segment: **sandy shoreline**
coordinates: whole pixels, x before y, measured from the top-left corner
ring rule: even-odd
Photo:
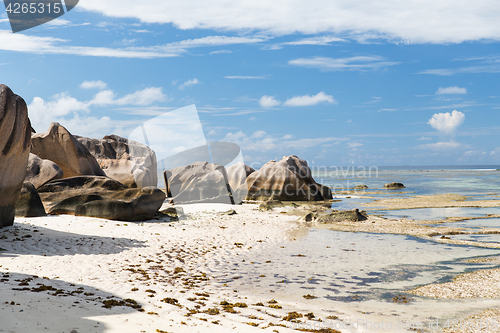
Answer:
[[[289,231],[299,227],[292,216],[258,211],[255,205],[232,206],[222,205],[193,205],[183,207],[189,217],[178,222],[150,221],[143,223],[126,223],[85,217],[65,216],[51,216],[40,218],[17,218],[15,225],[0,232],[0,244],[5,251],[0,252],[0,318],[2,332],[116,332],[235,332],[253,331],[271,325],[283,325],[275,328],[280,332],[289,332],[292,323],[282,319],[289,312],[308,308],[297,304],[269,304],[270,299],[258,299],[224,286],[224,280],[237,278],[238,255],[243,252],[258,251],[261,246],[286,239]],[[102,307],[106,300],[122,301],[129,299],[136,301],[141,312],[133,308],[134,303],[107,309]],[[234,274],[218,268],[221,263],[234,265]],[[219,213],[234,208],[239,214],[228,216]],[[326,318],[329,314],[315,312],[315,318]],[[232,307],[220,305],[224,300],[236,305]]]
[[[314,207],[306,205],[298,208],[285,207],[263,212],[258,210],[256,203],[237,206],[211,204],[182,206],[185,216],[178,221],[171,221],[167,218],[140,223],[120,222],[94,218],[63,215],[38,218],[16,218],[15,226],[0,230],[0,267],[0,332],[252,332],[263,328],[276,332],[293,332],[296,323],[282,319],[292,312],[299,312],[301,324],[312,323],[333,326],[347,323],[356,316],[352,307],[338,307],[333,312],[316,302],[287,297],[285,289],[275,294],[273,290],[256,293],[235,289],[240,267],[263,267],[267,262],[261,254],[277,249],[282,242],[298,237],[312,227],[351,232],[411,235],[428,239],[434,234],[453,234],[458,228],[427,226],[437,221],[422,221],[403,219],[386,219],[374,216],[365,221],[355,222],[342,222],[324,225],[297,222],[299,215]],[[426,285],[409,292],[429,298],[457,298],[466,291],[470,297],[499,297],[497,282],[500,274],[495,268],[462,275],[450,283]],[[433,237],[434,241],[452,244],[483,246],[484,245]],[[369,330],[345,326],[344,332],[369,332]],[[489,319],[500,319],[493,308],[487,314]],[[238,213],[230,216],[223,213],[233,208]],[[265,275],[255,270],[254,275],[266,279]],[[487,283],[492,293],[483,294]]]

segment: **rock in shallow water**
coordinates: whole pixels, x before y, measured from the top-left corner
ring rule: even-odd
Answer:
[[[368,216],[365,211],[359,211],[359,209],[349,210],[339,211],[335,210],[329,213],[319,212],[310,212],[302,216],[299,220],[301,222],[313,222],[324,223],[347,222],[354,222],[363,221],[367,220]]]
[[[384,185],[384,188],[387,189],[401,189],[406,188],[404,184],[400,183],[392,182],[394,183],[389,183]]]
[[[7,226],[13,225],[15,214],[15,206],[20,194],[26,174],[30,147],[31,127],[28,117],[26,102],[19,96],[13,93],[12,90],[5,85],[0,85],[0,194],[0,228]]]

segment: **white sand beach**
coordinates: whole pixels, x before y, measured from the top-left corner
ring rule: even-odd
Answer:
[[[422,297],[406,295],[408,286],[426,285],[444,277],[465,272],[460,262],[441,272],[430,267],[437,261],[488,255],[496,253],[494,249],[458,247],[434,242],[422,242],[399,234],[398,229],[362,232],[329,231],[318,225],[297,222],[297,215],[282,213],[290,208],[284,207],[264,212],[258,210],[258,205],[193,204],[177,206],[183,209],[179,222],[167,218],[142,222],[121,222],[96,218],[65,215],[30,218],[16,218],[14,226],[1,229],[0,237],[0,332],[18,333],[31,332],[176,332],[274,332],[295,332],[299,329],[317,329],[310,332],[412,332],[412,327],[392,329],[352,324],[358,321],[395,324],[439,318],[467,318],[497,307],[495,298],[475,298],[456,300],[453,295],[440,300],[441,294],[450,284],[428,286],[420,289],[431,291]],[[358,230],[363,231],[366,224],[375,225],[381,223],[381,218],[375,217],[359,223]],[[471,260],[479,265],[495,265],[488,259]],[[489,323],[497,323],[500,317],[488,315]],[[485,284],[472,280],[476,290]],[[460,290],[473,290],[466,282]],[[435,332],[425,327],[422,332]]]
[[[295,217],[282,214],[259,212],[256,205],[231,206],[222,204],[200,205],[183,206],[187,218],[178,222],[150,221],[142,223],[120,222],[94,218],[64,215],[33,218],[16,218],[14,226],[3,229],[0,233],[0,244],[4,251],[0,252],[0,332],[239,332],[256,331],[271,325],[283,325],[271,328],[276,332],[291,332],[292,323],[281,319],[289,312],[298,311],[304,314],[309,307],[304,304],[282,303],[268,304],[271,299],[259,299],[254,295],[242,293],[224,286],[224,280],[237,278],[239,255],[245,252],[249,255],[264,245],[286,239],[291,231],[298,228]],[[128,306],[103,307],[103,301],[134,299],[143,312]],[[222,310],[221,301],[247,304],[227,311]],[[315,318],[326,320],[328,313],[315,311]],[[234,208],[238,214],[229,216],[219,213]],[[234,267],[232,271],[217,268],[221,264]],[[220,310],[209,314],[214,307]],[[186,316],[191,311],[195,314]]]

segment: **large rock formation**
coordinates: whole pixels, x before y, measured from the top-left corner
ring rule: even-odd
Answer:
[[[16,204],[16,208],[15,212],[16,216],[25,217],[36,217],[45,216],[46,214],[43,204],[39,196],[37,191],[32,183],[26,182],[23,185],[20,196]]]
[[[26,173],[30,148],[31,128],[25,101],[19,96],[13,93],[12,90],[5,85],[0,85],[0,194],[0,228],[7,226],[13,225],[15,214],[15,204],[19,197]]]
[[[249,175],[256,171],[249,166],[241,162],[239,162],[227,168],[228,180],[229,184],[231,188],[238,198],[245,198],[248,192],[247,179]]]
[[[106,177],[92,176],[80,176],[53,181],[42,186],[38,190],[39,194],[49,214],[71,214],[126,221],[140,221],[152,219],[161,206],[165,198],[165,194],[157,188],[152,187],[138,188],[129,188],[115,180]]]
[[[303,201],[310,200],[328,200],[332,198],[331,190],[327,187],[317,183],[313,178],[307,162],[294,155],[289,156],[284,156],[279,162],[271,161],[265,164],[261,169],[250,174],[247,179],[248,189],[247,200],[280,200],[284,201],[289,200]]]
[[[239,200],[229,194],[228,187],[226,170],[223,166],[206,162],[197,162],[192,164],[171,169],[168,181],[173,198],[174,204],[189,203],[205,203],[214,202],[231,204],[233,199],[237,204]]]
[[[43,159],[47,159],[57,164],[63,171],[63,177],[66,178],[84,175],[106,176],[93,156],[68,130],[56,122],[52,122],[47,132],[40,134],[33,134],[31,138],[31,153],[35,154]]]
[[[26,177],[25,181],[31,183],[36,188],[41,186],[50,181],[63,178],[63,171],[58,165],[53,162],[49,160],[43,159],[34,154],[30,153],[29,158]]]
[[[84,137],[75,136],[79,142],[83,144],[96,159],[100,166],[107,176],[120,182],[129,187],[136,187],[157,186],[157,164],[155,152],[146,145],[114,135],[102,137],[104,139],[92,139]]]

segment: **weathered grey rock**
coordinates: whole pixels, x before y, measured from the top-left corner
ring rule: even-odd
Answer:
[[[307,162],[294,155],[289,156],[284,156],[279,162],[271,161],[265,164],[261,169],[250,174],[247,179],[248,189],[247,200],[278,200],[289,201],[328,200],[332,199],[331,190],[327,187],[317,183],[312,177],[310,168],[308,167]]]
[[[324,214],[320,214],[316,220],[316,222],[323,223],[330,223],[347,221],[350,222],[355,222],[367,220],[367,215],[365,211],[359,211],[359,209],[355,209],[351,210],[337,211],[333,211],[330,213]]]
[[[100,200],[105,200],[101,195],[93,194],[83,194],[79,195],[73,195],[69,197],[57,202],[50,208],[48,212],[52,215],[56,215],[65,214],[74,215],[77,207],[86,203],[93,201]]]
[[[53,180],[63,178],[63,171],[58,165],[53,162],[49,160],[43,159],[34,154],[30,153],[29,155],[29,159],[25,181],[31,183],[36,188],[38,188],[44,184]]]
[[[285,206],[281,201],[277,200],[268,200],[270,201],[266,201],[260,204],[258,208],[261,211],[270,211],[276,208],[280,207],[280,208]]]
[[[359,184],[361,185],[357,185],[353,187],[353,189],[358,190],[363,190],[368,189],[368,186],[363,184]]]
[[[41,198],[48,210],[49,214],[70,214],[126,221],[140,221],[152,219],[158,211],[163,203],[165,196],[164,192],[155,187],[135,188],[129,188],[117,181],[106,177],[94,176],[80,176],[53,181],[42,186],[38,190]]]
[[[171,206],[164,209],[160,210],[157,216],[160,220],[163,217],[167,217],[171,220],[169,221],[174,221],[185,220],[186,216],[182,207]]]
[[[44,206],[34,185],[28,182],[24,182],[22,187],[20,196],[16,203],[15,215],[21,217],[35,217],[46,216]]]
[[[318,213],[316,212],[309,212],[305,214],[298,219],[299,222],[313,222],[317,219],[318,215]]]
[[[394,183],[389,183],[384,185],[384,188],[387,189],[401,189],[406,188],[404,184],[400,183],[392,182]]]
[[[234,209],[230,209],[230,210],[220,213],[220,215],[226,215],[230,216],[232,215],[236,215],[237,213]]]
[[[170,189],[175,204],[188,203],[224,203],[231,204],[231,196],[235,203],[242,202],[238,198],[229,195],[228,188],[224,175],[225,170],[223,166],[206,162],[197,162],[192,164],[175,168],[170,170],[171,174],[169,181]]]
[[[162,204],[165,198],[165,194],[160,189],[153,187],[144,187],[146,188],[132,189],[125,190],[134,192],[132,196],[127,193],[126,197],[130,196],[129,201],[117,200],[97,200],[88,202],[82,205],[78,205],[75,210],[75,215],[95,217],[124,221],[139,221],[150,220],[155,216]]]
[[[359,209],[355,209],[351,210],[347,210],[341,211],[334,210],[328,213],[322,212],[309,212],[302,216],[298,221],[305,222],[330,223],[341,222],[355,222],[367,220],[368,216],[365,211],[359,211]]]
[[[29,153],[30,149],[31,127],[28,117],[26,102],[19,96],[13,93],[11,89],[2,84],[0,87],[0,194],[0,228],[7,226],[13,225],[15,214],[15,206],[20,194],[26,174]]]
[[[168,207],[162,210],[160,210],[161,213],[169,215],[176,215],[177,217],[178,213],[180,215],[184,214],[184,211],[182,207],[178,207],[172,206],[173,207]]]
[[[158,182],[157,175],[157,166],[156,155],[154,151],[144,144],[114,135],[110,135],[99,139],[94,139],[83,137],[75,136],[79,142],[85,146],[88,150],[96,159],[99,165],[108,177],[116,180],[129,187],[141,187],[152,186],[156,187]]]
[[[228,181],[231,188],[238,198],[245,198],[248,192],[247,179],[249,175],[256,171],[249,166],[241,162],[239,162],[227,168]]]
[[[41,133],[33,134],[31,138],[31,152],[43,159],[47,159],[57,164],[63,171],[63,177],[67,178],[84,175],[106,176],[95,159],[85,146],[84,146],[65,128],[56,122],[52,122],[47,132],[40,134]]]

